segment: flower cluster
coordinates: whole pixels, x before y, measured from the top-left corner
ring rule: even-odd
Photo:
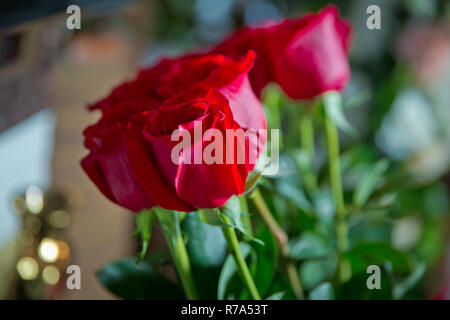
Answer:
[[[121,298],[192,299],[388,299],[415,298],[430,291],[426,279],[434,273],[448,237],[444,225],[448,218],[448,189],[442,179],[410,177],[416,157],[392,163],[379,149],[384,149],[380,136],[390,115],[406,92],[415,91],[414,102],[422,89],[412,87],[415,80],[401,62],[393,68],[373,68],[341,96],[350,78],[349,53],[353,29],[349,22],[341,18],[336,7],[331,5],[316,13],[243,27],[235,31],[220,43],[174,58],[164,58],[153,66],[140,71],[134,80],[121,84],[105,98],[90,106],[91,110],[102,111],[100,121],[84,130],[85,144],[90,153],[81,161],[83,169],[103,194],[113,202],[136,213],[136,233],[142,244],[138,257],[114,262],[104,267],[98,274],[99,282]],[[147,254],[153,229],[159,225],[171,256]],[[347,118],[357,106],[370,107],[369,120],[366,114],[354,126]],[[176,283],[165,276],[158,267],[172,263],[179,277]],[[391,61],[392,49],[376,57],[379,64]],[[438,98],[425,101],[424,110],[441,105]],[[141,285],[129,280],[139,273],[146,279]],[[404,135],[384,134],[388,139],[400,141]],[[435,124],[435,141],[444,141],[438,133],[438,120]],[[341,139],[340,133],[348,134],[350,139]],[[415,136],[411,130],[405,134]]]

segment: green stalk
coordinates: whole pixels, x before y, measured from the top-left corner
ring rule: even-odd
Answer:
[[[251,295],[252,299],[257,300],[261,300],[261,298],[255,284],[245,260],[239,247],[239,244],[237,236],[233,228],[231,227],[222,227],[222,230],[227,243],[228,247],[232,254],[234,258],[237,268],[239,274],[241,278],[245,284]],[[226,224],[231,224],[229,218],[223,215],[223,219]]]
[[[335,124],[325,111],[324,116],[326,135],[329,164],[329,174],[333,197],[336,210],[336,226],[337,244],[339,252],[345,252],[348,247],[348,229],[346,219],[346,209],[344,204],[343,193],[341,178],[339,152],[339,141],[337,128]]]
[[[155,210],[157,216],[161,223],[163,232],[171,253],[171,255],[174,261],[177,272],[186,295],[189,300],[197,300],[198,297],[194,282],[190,263],[184,240],[181,231],[176,233],[175,240],[173,234],[169,231],[170,227],[166,225],[167,221],[162,215],[170,214],[166,212],[159,212],[159,210]]]
[[[298,272],[293,261],[289,258],[288,242],[288,238],[286,234],[275,219],[266,204],[258,188],[254,188],[256,189],[250,195],[263,221],[269,229],[269,230],[276,240],[280,250],[286,274],[291,287],[294,293],[298,299],[303,299],[304,297],[302,286],[299,277]]]
[[[314,141],[314,130],[313,115],[311,110],[305,110],[300,118],[300,136],[301,148],[306,154],[308,158],[308,168],[304,174],[304,181],[306,189],[310,192],[312,192],[316,190],[317,183],[313,168],[315,154]],[[307,106],[308,109],[313,106]]]

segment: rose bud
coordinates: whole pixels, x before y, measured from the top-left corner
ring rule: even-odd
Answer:
[[[330,90],[342,90],[350,79],[350,69],[347,56],[347,50],[349,46],[351,28],[347,22],[339,18],[337,9],[333,6],[328,6],[317,14],[310,14],[298,20],[286,20],[277,27],[273,37],[274,45],[270,47],[275,81],[281,86],[288,96],[294,99],[305,99],[312,98]]]
[[[222,43],[212,50],[235,58],[250,49],[255,50],[258,57],[250,77],[255,93],[260,94],[261,90],[269,81],[273,81],[280,85],[287,95],[293,99],[309,99],[331,90],[342,90],[350,79],[350,70],[347,56],[350,44],[351,27],[349,23],[339,17],[337,8],[329,5],[317,14],[308,14],[299,19],[286,19],[278,24],[271,22],[262,27],[246,28],[237,31]]]

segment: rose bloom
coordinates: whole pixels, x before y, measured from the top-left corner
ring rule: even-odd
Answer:
[[[252,90],[247,75],[254,62],[255,53],[250,51],[247,55],[235,60],[219,54],[188,56],[176,59],[164,59],[155,66],[141,71],[133,81],[125,83],[114,89],[109,96],[90,106],[91,110],[98,109],[102,111],[102,117],[97,123],[84,130],[85,145],[91,152],[81,162],[83,169],[104,195],[114,202],[133,211],[137,211],[157,205],[170,210],[192,211],[198,208],[211,208],[222,206],[231,196],[243,193],[248,172],[255,166],[249,160],[252,155],[257,158],[265,143],[265,135],[256,140],[237,138],[234,144],[234,154],[245,153],[244,161],[217,163],[195,162],[193,157],[196,152],[202,152],[214,140],[207,136],[208,129],[215,129],[224,134],[228,129],[257,130],[266,128],[266,121],[262,107]],[[180,142],[171,140],[173,131],[178,130],[178,135],[188,132],[193,136],[195,128],[201,125],[201,141],[193,141],[185,148],[179,152],[178,161],[172,161],[172,149]],[[229,141],[223,139],[223,151]]]
[[[279,23],[269,22],[259,27],[247,27],[239,30],[211,51],[237,58],[249,49],[255,50],[258,56],[254,67],[250,74],[253,88],[256,94],[260,94],[263,87],[270,81],[276,82],[291,99],[309,99],[331,90],[342,90],[350,79],[350,69],[347,56],[350,44],[351,32],[351,27],[348,22],[340,18],[337,8],[331,5],[316,14],[308,14],[299,19],[285,19]]]
[[[245,27],[238,30],[227,39],[222,42],[210,51],[212,53],[221,53],[234,58],[238,58],[246,55],[249,49],[255,51],[257,55],[254,66],[249,73],[249,78],[253,89],[256,95],[259,97],[263,89],[269,82],[273,81],[271,58],[269,54],[269,49],[267,43],[267,32],[271,29],[263,27],[260,28],[256,27]],[[266,26],[271,24],[271,21],[264,24]]]

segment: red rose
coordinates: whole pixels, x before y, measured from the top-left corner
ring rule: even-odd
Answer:
[[[247,74],[253,63],[255,54],[250,51],[245,58],[236,61],[222,55],[205,55],[163,60],[154,67],[141,71],[136,79],[118,87],[106,98],[89,108],[102,110],[102,117],[99,122],[85,130],[85,145],[91,152],[82,161],[82,167],[97,186],[109,199],[131,210],[136,211],[156,205],[172,210],[191,211],[197,208],[209,208],[221,206],[233,195],[242,193],[249,170],[254,169],[250,159],[258,156],[265,142],[265,135],[256,141],[245,137],[234,141],[234,159],[229,163],[195,163],[194,155],[201,154],[215,140],[207,135],[210,129],[225,133],[227,129],[266,129],[265,118],[262,107],[251,89]],[[173,131],[177,129],[180,136],[187,132],[192,133],[201,126],[200,139],[194,140],[176,154],[177,162],[173,161],[172,152],[179,142],[171,140]],[[223,140],[223,151],[231,141]],[[239,154],[244,154],[243,161],[236,161]]]
[[[255,51],[257,55],[254,66],[249,73],[249,77],[253,90],[258,97],[260,96],[263,89],[273,78],[268,46],[266,42],[267,40],[267,28],[262,28],[254,26],[256,27],[245,27],[238,30],[231,36],[210,51],[212,53],[220,53],[234,58],[238,58],[246,55],[249,49]]]
[[[255,92],[259,94],[262,87],[270,81],[274,81],[280,85],[287,95],[294,99],[309,99],[330,90],[342,90],[350,79],[350,70],[347,55],[350,43],[351,25],[346,21],[339,18],[337,8],[333,6],[328,6],[317,14],[308,14],[299,19],[285,19],[281,23],[259,28],[245,28],[238,31],[213,50],[236,58],[248,49],[252,49],[256,51],[258,57],[253,71],[255,76],[250,77]]]
[[[274,29],[273,43],[270,47],[275,81],[281,86],[288,96],[294,99],[306,99],[314,97],[330,90],[342,90],[350,79],[350,69],[347,56],[351,29],[348,23],[338,17],[338,10],[333,6],[328,6],[317,14],[310,14],[298,20],[286,20]]]

